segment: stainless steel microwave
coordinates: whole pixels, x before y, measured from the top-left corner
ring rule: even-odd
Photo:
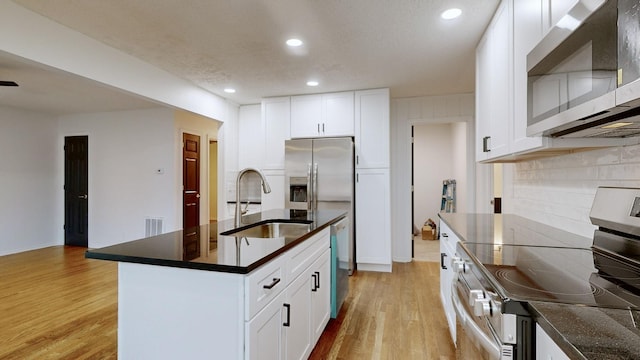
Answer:
[[[528,84],[527,92],[528,104],[527,136],[538,135],[557,137],[627,137],[640,135],[640,45],[640,0],[578,0],[565,16],[551,29],[543,39],[527,56]]]

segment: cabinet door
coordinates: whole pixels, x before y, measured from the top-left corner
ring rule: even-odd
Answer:
[[[322,109],[321,136],[333,137],[338,136],[354,136],[354,92],[343,92],[341,93],[322,94]]]
[[[576,0],[541,0],[542,8],[542,20],[543,32],[545,33],[561,19],[570,10],[572,6],[576,4]]]
[[[540,0],[519,0],[513,2],[514,24],[518,24],[513,29],[513,97],[514,105],[513,109],[514,113],[513,119],[512,152],[520,152],[541,147],[545,144],[542,137],[527,137],[526,133],[527,121],[527,66],[526,59],[527,55],[542,38],[542,4]]]
[[[286,310],[283,306],[285,298],[285,292],[282,292],[269,304],[250,321],[246,323],[245,330],[245,359],[257,360],[259,359],[263,360],[284,359],[284,334],[283,321],[285,320]]]
[[[490,124],[488,119],[490,118],[490,91],[492,79],[490,75],[490,55],[488,34],[485,34],[479,43],[476,52],[476,161],[481,161],[485,160],[489,157],[489,153],[485,143],[485,139],[490,137]]]
[[[389,106],[390,102],[388,89],[375,89],[355,92],[355,128],[356,168],[389,168],[390,144],[389,138],[390,134],[390,113]]]
[[[286,291],[286,294],[284,319],[286,360],[299,360],[306,359],[309,355],[312,349],[311,342],[311,332],[310,313],[311,309],[310,272],[306,271],[290,284]]]
[[[290,138],[290,97],[282,97],[278,98],[273,98],[262,100],[262,124],[265,147],[264,158],[265,159],[263,169],[284,169],[284,162],[285,150],[284,141]]]
[[[313,95],[291,96],[291,115],[290,134],[292,138],[301,138],[316,137],[320,135],[320,125],[322,122],[322,99],[320,94]]]
[[[558,346],[540,326],[539,324],[536,324],[536,359],[541,359],[545,360],[549,359],[556,360],[568,360],[570,359]]]
[[[389,272],[391,268],[390,215],[389,210],[390,198],[389,173],[389,169],[361,169],[356,172],[356,260],[360,269],[365,268],[360,264],[385,265]]]
[[[264,140],[264,136],[261,125],[261,105],[242,106],[239,111],[238,132],[238,163],[239,169],[250,167],[261,168],[264,161],[264,148],[265,144]]]
[[[331,311],[330,300],[331,285],[330,278],[330,249],[327,249],[311,267],[310,277],[312,282],[311,287],[311,333],[312,344],[316,343],[320,337],[325,327],[329,320]]]
[[[455,254],[449,243],[441,239],[440,244],[441,259],[440,278],[440,285],[441,299],[445,313],[446,318],[449,326],[449,330],[452,337],[452,341],[456,344],[456,316],[451,297],[452,286],[454,280],[453,269],[451,265],[451,260]]]
[[[283,209],[285,206],[284,202],[285,194],[285,176],[282,170],[275,171],[271,170],[265,170],[264,173],[267,180],[271,188],[271,192],[267,194],[262,193],[261,203],[261,207],[262,211],[273,209]]]
[[[477,50],[477,132],[477,152],[476,158],[480,161],[510,154],[510,146],[509,142],[511,131],[512,113],[511,78],[512,80],[511,55],[512,48],[511,41],[511,19],[509,1],[502,1],[497,10]]]

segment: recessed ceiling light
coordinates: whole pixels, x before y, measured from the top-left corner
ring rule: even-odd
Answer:
[[[448,20],[456,18],[460,16],[462,12],[462,10],[458,8],[450,8],[452,9],[445,10],[445,11],[441,13],[441,18]]]
[[[231,88],[226,88],[225,87],[224,92],[229,93],[235,93],[236,91],[235,89]]]
[[[291,47],[297,47],[302,45],[303,43],[300,39],[294,38],[290,39],[289,38],[286,42],[287,45]]]
[[[307,84],[307,86],[318,86],[319,84],[319,82],[317,81],[309,81],[305,84]]]

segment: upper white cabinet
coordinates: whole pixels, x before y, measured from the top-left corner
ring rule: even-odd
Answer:
[[[511,70],[510,53],[512,52],[510,10],[510,1],[503,1],[499,6],[481,41],[478,46],[476,53],[476,97],[477,124],[476,129],[476,160],[481,161],[509,154],[509,138],[511,117],[508,115],[511,111]]]
[[[293,96],[291,98],[291,138],[323,137],[354,136],[354,92],[342,92],[335,93]]]
[[[536,5],[540,4],[541,8],[541,12],[542,20],[541,24],[543,33],[545,33],[563,17],[568,11],[576,2],[576,0],[539,0],[535,1]]]
[[[262,211],[274,209],[281,209],[285,208],[285,177],[284,170],[267,170],[269,169],[263,171],[264,174],[271,188],[271,192],[266,194],[261,191],[261,207]]]
[[[530,137],[526,136],[527,118],[527,54],[538,44],[550,27],[566,14],[576,0],[502,0],[476,50],[476,160],[489,162],[496,161],[505,162],[557,154],[563,151],[621,145],[617,139],[568,139],[541,137]]]
[[[542,137],[527,137],[526,133],[527,119],[527,69],[526,58],[528,54],[542,38],[543,32],[541,18],[543,11],[543,3],[548,3],[549,0],[519,0],[513,2],[513,14],[515,26],[513,28],[513,105],[514,103],[512,148],[513,152],[517,152],[542,147],[544,142]]]
[[[238,132],[238,166],[239,170],[249,167],[258,168],[262,168],[265,158],[265,146],[264,135],[261,124],[261,109],[260,105],[241,106],[239,111]]]
[[[263,169],[284,169],[285,159],[285,140],[290,139],[290,97],[280,97],[264,99],[261,106],[262,112],[262,127],[264,146],[264,162]]]
[[[355,137],[356,159],[356,168],[388,168],[390,161],[390,97],[388,88],[380,89],[357,91],[355,93]]]

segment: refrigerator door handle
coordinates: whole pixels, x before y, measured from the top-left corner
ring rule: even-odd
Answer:
[[[312,184],[313,186],[312,169],[312,164],[308,162],[307,177],[307,192],[306,196],[307,198],[307,209],[308,211],[312,209],[312,201],[313,191]]]
[[[313,207],[312,205],[313,210],[317,210],[318,186],[318,163],[314,163],[313,180],[313,195],[312,193],[313,199]]]

